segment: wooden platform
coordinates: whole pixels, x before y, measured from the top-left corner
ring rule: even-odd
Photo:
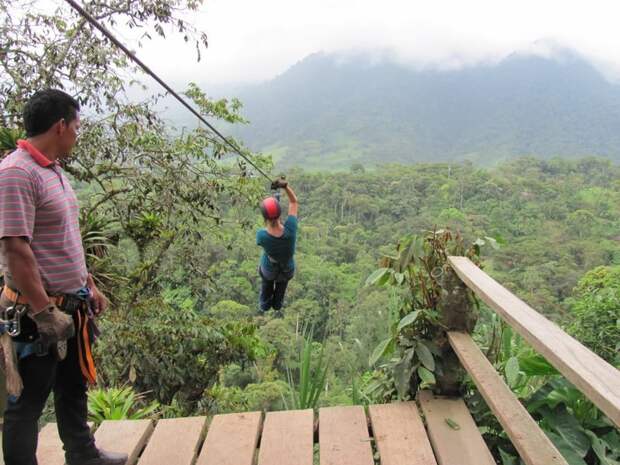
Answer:
[[[127,453],[129,457],[128,465],[372,465],[494,465],[492,458],[463,402],[459,400],[436,399],[429,393],[423,393],[421,403],[427,426],[423,424],[418,405],[414,402],[407,402],[370,406],[367,413],[362,406],[333,407],[320,409],[316,418],[312,410],[271,412],[264,415],[260,412],[217,415],[209,421],[206,417],[167,419],[156,422],[147,420],[129,421],[105,421],[95,431],[96,444],[102,448]],[[39,464],[60,465],[64,464],[62,447],[54,424],[48,424],[41,430],[38,453]]]

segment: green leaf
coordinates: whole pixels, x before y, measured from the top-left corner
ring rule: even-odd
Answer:
[[[562,405],[557,408],[552,410],[549,409],[541,410],[546,421],[554,432],[561,436],[565,443],[582,458],[586,455],[591,446],[591,442],[583,429],[575,417],[568,413],[565,407]]]
[[[498,242],[495,238],[488,236],[483,237],[486,239],[494,250],[498,250],[500,248]]]
[[[507,381],[510,387],[515,386],[518,380],[519,372],[519,361],[517,357],[511,357],[507,362],[504,369]]]
[[[459,430],[461,429],[459,424],[450,418],[445,418],[445,421],[451,429],[455,430]]]
[[[433,371],[435,370],[435,361],[433,356],[429,349],[423,344],[418,344],[416,347],[416,353],[418,358],[421,362],[428,370]]]
[[[580,455],[567,443],[565,439],[553,432],[544,430],[545,433],[549,438],[568,463],[570,465],[586,465],[586,463]]]
[[[620,435],[617,430],[613,430],[608,433],[601,438],[608,444],[608,445],[611,450],[619,451],[618,452],[619,456],[620,454]]]
[[[424,385],[425,384],[431,385],[436,383],[436,380],[434,374],[430,371],[424,367],[420,366],[417,371],[418,374]]]
[[[592,448],[600,461],[601,465],[619,465],[620,463],[612,458],[613,457],[608,456],[607,451],[608,445],[604,441],[591,431],[587,430],[585,432],[590,439],[592,444]]]
[[[512,455],[506,452],[500,447],[498,449],[500,454],[501,462],[502,460],[502,465],[518,465],[518,457]]]
[[[417,318],[419,316],[420,310],[415,310],[407,315],[401,319],[398,325],[397,332],[399,332],[405,327],[413,323]]]
[[[376,285],[374,284],[380,285],[378,282],[388,274],[390,270],[387,268],[380,268],[376,270],[367,278],[365,285],[367,286]]]
[[[519,359],[519,364],[520,370],[528,376],[547,376],[559,374],[559,372],[542,356],[538,354],[530,354],[532,355],[520,356]]]
[[[501,345],[502,343],[502,359],[507,360],[511,357],[512,353],[512,340],[513,334],[512,330],[510,326],[504,325],[503,328]]]
[[[380,343],[377,346],[373,351],[369,360],[369,365],[374,366],[379,359],[385,354],[391,353],[393,349],[393,344],[394,340],[391,337],[384,340]]]

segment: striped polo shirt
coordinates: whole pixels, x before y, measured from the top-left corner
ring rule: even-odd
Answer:
[[[25,237],[29,242],[35,257],[44,286],[48,294],[73,293],[86,285],[87,272],[78,219],[79,208],[76,196],[67,178],[58,164],[49,160],[38,150],[28,142],[20,140],[17,149],[0,162],[0,238],[13,237]],[[3,252],[0,252],[0,266],[6,271],[6,259]]]

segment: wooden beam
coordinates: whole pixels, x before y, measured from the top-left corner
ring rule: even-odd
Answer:
[[[457,257],[451,256],[449,262],[462,281],[480,297],[484,302],[492,308],[536,350],[542,355],[559,371],[601,409],[616,425],[620,427],[620,371],[595,354],[498,283],[485,273],[466,257]]]
[[[258,458],[258,465],[313,465],[314,419],[314,413],[312,409],[302,410],[271,412],[267,413],[264,423]]]
[[[328,407],[319,409],[319,433],[320,465],[374,465],[374,462],[367,422],[363,406],[347,406],[345,407]]]
[[[381,465],[437,465],[433,451],[417,409],[415,402],[394,402],[396,403],[369,406],[369,412],[373,429],[373,433],[379,453]]]
[[[425,418],[429,437],[439,465],[495,465],[495,462],[470,413],[462,399],[458,398],[436,398],[431,391],[423,391],[418,393],[418,400]]]
[[[138,465],[193,465],[197,457],[197,453],[206,433],[207,420],[206,416],[191,417],[159,420],[149,441],[139,460]]]
[[[36,454],[38,463],[48,465],[65,465],[65,456],[63,446],[58,431],[56,423],[48,423],[40,430],[38,438],[38,444]],[[93,422],[88,422],[88,425],[92,432],[94,426]],[[0,457],[0,465],[4,463]]]
[[[211,422],[205,441],[196,464],[201,465],[253,465],[262,421],[262,412],[248,412],[216,415]]]
[[[97,446],[105,450],[110,451],[128,454],[128,459],[125,465],[134,465],[147,442],[154,428],[154,423],[150,420],[108,420],[103,421],[95,433],[95,439]]]
[[[40,430],[38,438],[38,444],[36,453],[38,462],[42,464],[51,465],[65,465],[65,457],[62,443],[59,436],[56,423],[48,423]]]
[[[563,457],[498,374],[495,369],[474,342],[469,334],[457,332],[447,332],[449,341],[461,362],[474,381],[485,400],[510,438],[526,465],[568,465]]]

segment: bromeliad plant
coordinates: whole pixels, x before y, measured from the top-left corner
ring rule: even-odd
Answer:
[[[144,402],[146,393],[135,393],[129,385],[121,388],[98,389],[92,390],[88,393],[88,409],[89,419],[99,424],[105,420],[137,420],[151,417],[157,414],[160,405],[156,400],[144,406]]]
[[[455,279],[446,258],[451,255],[467,256],[478,265],[480,248],[486,241],[479,240],[467,249],[459,233],[445,229],[427,232],[424,236],[410,235],[399,242],[396,255],[383,257],[380,268],[368,277],[366,285],[388,286],[393,288],[395,301],[389,337],[376,346],[368,362],[374,367],[381,359],[385,360],[378,370],[388,373],[387,379],[393,380],[393,389],[383,383],[370,384],[369,390],[382,390],[384,400],[389,400],[395,392],[400,399],[412,398],[419,389],[443,384],[437,378],[446,379],[444,358],[446,354],[445,329],[452,327],[446,307],[453,306],[470,308],[477,303],[473,294],[463,287],[462,292],[454,292]],[[474,312],[469,312],[467,318],[475,319],[464,323],[472,329],[476,318]],[[381,393],[375,394],[373,398],[382,398]],[[491,238],[486,239],[494,245],[495,241]],[[451,303],[456,297],[462,301]]]
[[[0,127],[0,159],[4,154],[14,150],[17,146],[17,141],[20,139],[26,139],[25,133],[21,129],[15,128]]]
[[[316,408],[320,395],[325,389],[329,365],[329,361],[325,358],[324,349],[324,344],[313,341],[313,328],[308,330],[304,329],[301,334],[303,338],[299,353],[298,383],[294,379],[293,370],[287,367],[287,373],[291,396],[292,409],[301,409]],[[321,344],[318,349],[318,355],[316,352],[317,344]]]

